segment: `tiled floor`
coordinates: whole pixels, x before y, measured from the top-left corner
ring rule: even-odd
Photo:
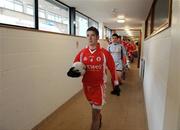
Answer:
[[[130,65],[132,66],[127,75],[127,78],[122,86],[122,91],[121,96],[117,97],[109,94],[112,88],[111,87],[110,82],[108,82],[109,84],[108,83],[106,94],[107,92],[106,100],[107,98],[107,103],[104,107],[102,111],[103,119],[103,124],[101,130],[148,130],[147,125],[146,115],[143,94],[143,89],[141,85],[140,84],[138,76],[138,70],[135,64]],[[88,130],[90,129],[91,119],[91,109],[84,96],[82,92],[80,92],[80,93],[73,97],[71,100],[61,107],[54,113],[44,121],[32,130]]]

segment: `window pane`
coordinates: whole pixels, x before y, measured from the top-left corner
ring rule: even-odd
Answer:
[[[76,13],[76,35],[79,36],[86,36],[86,32],[88,28],[88,18],[77,12]]]
[[[89,27],[93,26],[94,27],[98,29],[98,23],[95,21],[91,19],[89,19]]]
[[[160,29],[164,24],[168,23],[168,18],[169,20],[168,16],[169,10],[169,0],[157,0],[157,4],[156,2],[155,7],[154,22],[154,26],[153,31],[156,31]]]
[[[22,1],[16,1],[18,0],[14,1],[14,10],[16,11],[23,12],[23,5]]]
[[[152,11],[151,11],[148,17],[146,23],[147,21],[146,26],[146,37],[150,35],[152,32],[151,33],[152,28],[151,23],[152,25]]]
[[[0,5],[2,9],[2,11],[0,11],[0,23],[2,23],[14,25],[29,27],[33,27],[35,26],[34,19],[34,13],[31,13],[31,16],[27,14],[27,9],[29,4],[30,6],[31,4],[32,10],[34,10],[34,0],[0,0]],[[35,11],[31,11],[33,12]]]
[[[14,10],[14,1],[12,0],[6,0],[2,1],[4,2],[4,8],[5,8],[9,9]]]
[[[111,35],[111,30],[109,28],[105,27],[104,28],[104,38],[108,37],[110,40],[112,33]]]
[[[34,14],[34,10],[33,6],[29,5],[27,5],[26,8],[26,13],[30,15],[33,15]]]
[[[111,30],[109,29],[107,29],[107,37],[110,38],[111,38]]]
[[[39,9],[39,17],[41,18],[45,18],[45,10],[41,9]]]
[[[0,0],[0,7],[4,7],[4,0]]]
[[[54,0],[39,0],[39,28],[40,30],[44,30],[53,32],[57,32],[62,33],[69,34],[69,8],[59,3]],[[64,19],[68,22],[64,22],[63,20]]]

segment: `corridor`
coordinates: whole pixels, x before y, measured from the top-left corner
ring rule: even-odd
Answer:
[[[106,94],[107,95],[106,100],[107,102],[102,112],[103,117],[101,130],[148,130],[147,126],[146,117],[145,107],[143,95],[143,88],[140,83],[138,76],[139,71],[138,71],[136,63],[135,63],[131,65],[131,69],[129,71],[127,75],[127,78],[122,86],[122,91],[121,96],[118,97],[110,95],[111,87],[110,82],[108,82],[108,84]],[[91,117],[91,111],[90,107],[85,98],[82,92],[80,92],[69,101],[62,106],[58,110],[36,127],[32,130],[88,130],[90,129]]]

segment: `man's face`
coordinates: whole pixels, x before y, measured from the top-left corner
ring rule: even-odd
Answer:
[[[112,43],[118,43],[118,37],[114,36],[112,38]]]
[[[98,37],[94,31],[87,31],[87,38],[90,46],[91,45],[96,45],[98,41],[99,37],[99,35]]]

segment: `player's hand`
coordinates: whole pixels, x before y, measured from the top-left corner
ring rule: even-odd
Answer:
[[[111,94],[115,95],[120,96],[121,89],[120,89],[119,85],[115,85],[117,86],[114,86],[113,91],[111,91]]]
[[[130,62],[131,61],[127,60],[127,64],[125,65],[129,68],[128,69],[130,68]]]
[[[78,71],[80,70],[75,70],[75,67],[71,67],[67,73],[68,76],[74,78],[80,77],[81,75],[82,74]]]

